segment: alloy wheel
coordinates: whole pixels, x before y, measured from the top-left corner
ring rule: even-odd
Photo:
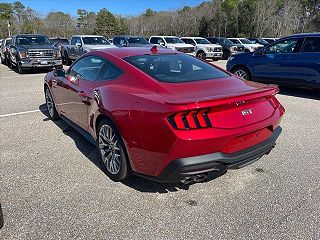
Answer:
[[[246,80],[248,80],[248,76],[245,70],[241,69],[239,69],[235,71],[234,74]]]
[[[99,140],[98,142],[103,162],[109,172],[110,173],[114,175],[118,174],[120,170],[121,166],[121,157],[120,144],[118,140],[117,139],[116,135],[112,129],[109,125],[104,125],[100,128],[99,135]]]

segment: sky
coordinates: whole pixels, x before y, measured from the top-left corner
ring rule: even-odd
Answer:
[[[96,12],[103,8],[107,8],[110,12],[114,14],[125,15],[138,15],[145,12],[146,8],[150,8],[156,11],[161,11],[173,10],[181,8],[186,5],[193,6],[199,5],[201,3],[205,0],[20,0],[23,5],[27,6],[37,11],[41,16],[45,16],[48,12],[53,11],[60,11],[68,13],[74,16],[76,16],[77,9],[84,9]],[[19,0],[0,0],[0,2],[7,2],[11,3]]]

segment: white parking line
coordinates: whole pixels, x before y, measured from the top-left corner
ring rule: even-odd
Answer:
[[[7,117],[20,115],[32,113],[43,111],[47,111],[47,109],[39,109],[35,110],[28,111],[13,113],[0,115],[0,119],[1,118]]]
[[[28,74],[30,75],[16,76],[4,77],[0,77],[0,78],[4,79],[19,78],[23,78],[35,76],[42,76],[39,74]]]

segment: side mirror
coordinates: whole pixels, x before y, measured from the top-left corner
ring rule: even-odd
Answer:
[[[81,43],[76,43],[75,46],[79,48],[83,46],[82,45]]]
[[[57,77],[65,77],[65,73],[66,74],[64,69],[62,68],[58,68],[60,69],[56,69],[53,71],[53,75]]]

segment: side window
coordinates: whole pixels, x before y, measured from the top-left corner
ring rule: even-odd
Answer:
[[[119,37],[115,37],[113,40],[113,42],[115,45],[119,45],[120,43],[120,38]]]
[[[76,43],[76,38],[74,37],[72,37],[71,41],[71,45],[75,45]]]
[[[122,71],[112,64],[106,61],[105,62],[100,71],[98,75],[96,80],[98,81],[111,80],[115,79],[121,75],[122,73]]]
[[[188,39],[181,39],[184,43],[188,43]]]
[[[273,54],[290,53],[297,53],[299,52],[301,47],[302,39],[299,42],[299,39],[295,38],[297,39],[287,39],[276,43],[272,45],[267,47],[265,50],[265,54]]]
[[[99,57],[93,56],[88,56],[83,58],[78,61],[72,66],[68,72],[68,74],[74,77],[79,78],[84,80],[95,81],[96,81],[100,70],[105,63],[106,61]]]
[[[302,51],[303,52],[320,52],[320,37],[307,37],[305,40],[304,45]]]
[[[153,37],[150,39],[150,43],[155,44],[157,44],[157,38]]]
[[[126,45],[126,40],[124,38],[120,38],[120,44],[121,46]]]
[[[165,45],[165,42],[163,38],[158,38],[158,44],[160,45],[161,44]]]

